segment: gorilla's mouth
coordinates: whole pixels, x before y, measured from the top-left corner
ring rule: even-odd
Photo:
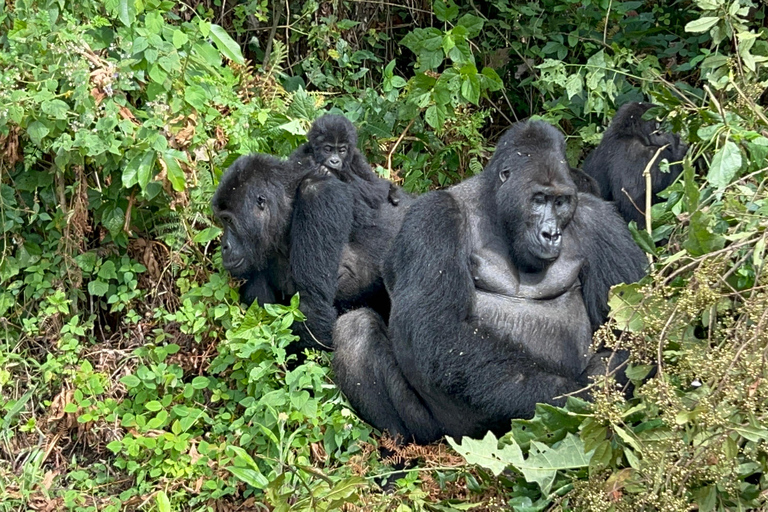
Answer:
[[[243,265],[245,261],[244,257],[241,258],[233,262],[224,262],[224,264],[225,268],[229,271],[236,270]]]

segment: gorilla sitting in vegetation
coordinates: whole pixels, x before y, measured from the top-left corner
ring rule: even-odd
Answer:
[[[669,171],[663,174],[659,167],[660,161],[664,159],[671,163],[681,161],[687,152],[687,145],[681,142],[679,136],[673,133],[660,132],[658,124],[655,120],[644,120],[643,115],[655,105],[650,103],[632,102],[619,107],[600,144],[586,159],[583,165],[584,171],[595,179],[599,184],[603,199],[615,202],[619,212],[627,222],[634,220],[639,226],[645,222],[645,196],[646,182],[642,172],[660,147],[667,145],[657,158],[650,171],[651,175],[652,202],[656,204],[659,200],[657,194],[671,185],[682,171],[682,165],[675,163],[669,167]]]
[[[589,194],[578,194],[566,161],[563,136],[549,124],[535,121],[515,124],[501,138],[493,158],[481,174],[455,186],[420,196],[410,207],[385,261],[384,278],[393,303],[388,328],[377,314],[366,307],[340,316],[334,331],[336,381],[363,419],[391,434],[423,444],[444,436],[479,436],[488,430],[507,431],[513,418],[530,417],[537,402],[563,403],[553,397],[581,389],[590,374],[606,370],[600,354],[589,354],[592,332],[606,320],[609,287],[618,283],[636,281],[643,276],[647,261],[611,204]]]
[[[356,177],[362,180],[355,185],[360,196],[371,208],[377,208],[382,201],[381,188],[385,185],[389,187],[387,198],[391,204],[396,205],[400,202],[400,189],[392,183],[382,179],[374,173],[363,155],[357,148],[357,130],[345,116],[326,114],[316,120],[307,134],[308,141],[294,152],[290,158],[293,163],[301,168],[332,175],[347,183],[354,182]]]
[[[223,175],[213,199],[213,211],[223,226],[222,258],[225,268],[235,277],[246,279],[240,290],[243,303],[287,303],[295,292],[300,292],[300,308],[307,320],[298,327],[299,347],[332,348],[332,328],[339,312],[366,304],[385,316],[389,306],[381,275],[381,259],[401,222],[404,213],[403,206],[395,207],[386,202],[387,181],[377,177],[385,186],[379,187],[381,207],[375,209],[368,207],[362,199],[356,176],[349,185],[332,176],[263,154],[241,156]]]

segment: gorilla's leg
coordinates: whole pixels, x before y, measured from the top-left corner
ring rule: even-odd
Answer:
[[[334,329],[334,341],[335,351],[333,363],[337,384],[363,419],[394,437],[410,442],[411,438],[432,440],[440,435],[438,426],[423,402],[403,376],[391,348],[386,327],[380,316],[371,309],[363,308],[339,316]]]
[[[309,176],[303,180],[300,186],[293,214],[290,245],[290,267],[301,301],[301,309],[307,319],[299,330],[302,345],[332,350],[332,329],[337,316],[334,301],[337,291],[339,266],[343,249],[350,237],[353,224],[354,200],[350,187],[337,179],[321,176]]]

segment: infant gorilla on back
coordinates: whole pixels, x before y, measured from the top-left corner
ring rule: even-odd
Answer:
[[[355,147],[347,144],[357,139],[354,129],[346,119],[342,122],[333,116],[323,116],[316,122],[309,134],[310,142],[300,148],[286,161],[260,154],[240,157],[223,175],[213,199],[213,211],[223,225],[222,256],[224,265],[232,275],[247,280],[240,290],[241,298],[245,303],[285,303],[298,291],[300,295],[300,308],[308,320],[295,328],[300,338],[298,347],[332,349],[332,329],[339,312],[366,305],[386,316],[390,307],[381,276],[381,260],[403,217],[405,205],[395,206],[386,201],[391,189],[389,182],[376,176]],[[408,197],[396,190],[394,194],[408,202]]]

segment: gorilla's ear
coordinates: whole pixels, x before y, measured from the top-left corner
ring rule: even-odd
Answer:
[[[499,177],[502,183],[504,183],[509,178],[510,174],[510,170],[507,168],[503,168],[499,173]]]

